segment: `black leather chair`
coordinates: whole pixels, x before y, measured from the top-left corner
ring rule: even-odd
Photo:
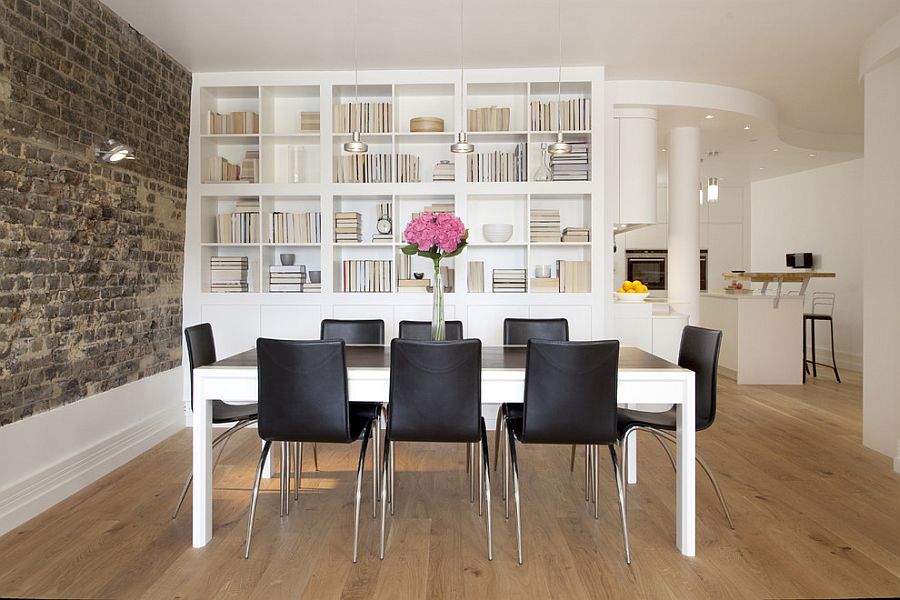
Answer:
[[[418,341],[394,339],[391,344],[390,393],[387,430],[385,437],[381,497],[382,503],[380,557],[384,559],[386,508],[389,501],[393,515],[396,502],[394,490],[394,442],[425,442],[479,444],[479,450],[471,453],[480,455],[479,471],[482,476],[481,483],[487,507],[487,531],[488,559],[492,560],[492,535],[489,463],[485,424],[481,414],[481,341],[476,339],[455,341]],[[481,500],[478,514],[482,514]]]
[[[349,443],[362,439],[356,478],[354,523],[353,562],[357,561],[359,518],[362,480],[367,446],[381,405],[376,403],[349,403],[344,344],[343,340],[311,341],[281,340],[258,338],[257,346],[259,388],[258,399],[259,414],[258,423],[259,435],[265,442],[260,456],[252,493],[244,558],[248,558],[262,469],[272,442],[282,442],[282,456],[287,456],[287,444],[295,442],[300,453],[304,442]],[[373,519],[376,515],[377,487],[378,483],[377,468],[378,441],[376,436],[373,453]],[[290,460],[281,469],[282,490],[289,486]],[[287,494],[282,493],[282,515],[287,513]]]
[[[215,438],[212,443],[213,450],[220,445],[219,452],[213,465],[213,470],[222,455],[227,442],[233,434],[256,421],[257,417],[257,404],[229,404],[219,400],[213,400],[211,407],[213,424],[226,424],[233,423],[233,426]],[[214,363],[217,359],[214,338],[212,328],[208,322],[186,328],[184,333],[186,342],[191,379],[191,405],[192,411],[194,402],[193,385],[193,369]],[[172,518],[176,518],[190,488],[192,481],[193,473],[189,473]]]
[[[717,368],[722,339],[721,331],[692,326],[687,326],[683,330],[679,353],[678,365],[695,372],[695,427],[698,432],[709,428],[715,420],[716,406]],[[626,438],[635,431],[646,431],[652,434],[666,452],[673,468],[676,468],[674,457],[663,440],[676,444],[676,437],[671,433],[676,431],[676,410],[673,406],[669,411],[655,413],[625,409],[618,409],[618,429],[623,451],[623,466],[627,460]],[[697,452],[696,459],[708,476],[714,488],[730,526],[734,530],[734,525],[722,492],[711,470]]]
[[[569,341],[568,321],[564,318],[544,319],[506,318],[503,324],[503,345],[526,345],[530,339],[536,339],[556,341]],[[495,427],[495,457],[499,456],[500,440],[505,436],[502,429],[503,415],[498,411]],[[510,417],[520,417],[522,409],[520,405],[509,405]],[[574,467],[574,445],[573,447],[573,469]],[[495,461],[495,471],[498,466]]]
[[[516,533],[519,564],[523,562],[519,481],[516,447],[516,441],[526,444],[569,444],[586,445],[591,466],[588,487],[594,502],[594,518],[599,518],[598,494],[599,490],[599,449],[601,445],[608,446],[617,487],[626,558],[626,562],[631,564],[622,483],[615,447],[617,441],[616,412],[619,344],[618,340],[581,342],[563,342],[532,339],[528,341],[524,403],[521,416],[513,416],[507,405],[501,407],[507,433],[503,465],[503,484],[505,512],[508,519],[510,462],[512,472],[516,514]]]
[[[350,345],[372,344],[381,345],[385,344],[385,328],[384,321],[379,319],[367,320],[350,320],[324,319],[321,323],[320,336],[321,340],[339,339]]]
[[[431,330],[432,326],[431,321],[412,321],[404,320],[399,322],[399,338],[408,340],[431,341]],[[446,341],[463,340],[463,325],[461,321],[455,320],[445,322],[446,331],[445,338]]]

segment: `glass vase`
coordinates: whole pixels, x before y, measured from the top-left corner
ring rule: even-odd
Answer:
[[[434,267],[433,290],[433,306],[431,339],[434,341],[444,341],[446,338],[446,332],[444,312],[444,286],[439,262],[435,260]]]
[[[539,164],[533,176],[533,181],[550,181],[552,178],[552,173],[549,162],[549,155],[546,143],[541,143],[541,154]]]

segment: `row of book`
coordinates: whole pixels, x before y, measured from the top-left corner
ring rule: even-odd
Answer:
[[[492,292],[497,293],[526,293],[526,269],[493,269],[492,274]]]
[[[567,131],[585,131],[590,130],[590,100],[586,98],[577,98],[579,99],[563,100],[560,105],[557,101],[542,102],[533,100],[530,104],[530,131],[556,131],[560,129]]]
[[[345,133],[356,131],[363,133],[388,133],[392,131],[392,107],[390,102],[365,102],[361,103],[351,103],[335,104],[333,118],[334,132]]]
[[[335,212],[335,243],[360,243],[362,239],[361,235],[362,231],[361,227],[361,214],[357,212]]]
[[[226,134],[255,134],[259,133],[259,115],[257,112],[245,111],[240,111],[223,114],[213,111],[207,111],[208,133],[213,135]]]
[[[342,265],[342,291],[347,292],[355,292],[376,293],[392,291],[393,269],[391,260],[343,260]]]
[[[468,158],[468,181],[473,182],[511,182],[526,181],[527,167],[525,143],[517,143],[513,152],[495,151],[491,152],[470,154]]]
[[[335,157],[335,183],[388,183],[393,181],[393,154],[359,154]]]
[[[224,257],[212,256],[209,261],[210,275],[210,291],[218,293],[239,292],[248,292],[249,258],[245,256],[237,257]]]
[[[591,288],[591,265],[590,261],[557,260],[556,265],[559,282],[558,287],[560,293],[589,293]]]
[[[286,244],[294,244],[317,243],[321,242],[321,212],[290,213],[275,212],[270,215],[270,226],[269,243]]]
[[[397,182],[401,183],[414,182],[419,182],[421,177],[420,170],[420,160],[418,156],[410,154],[398,154],[396,158],[397,162]]]
[[[572,148],[571,152],[567,154],[555,155],[551,155],[551,172],[553,181],[588,181],[590,178],[590,150],[588,142],[578,141],[569,142]]]
[[[434,166],[433,176],[432,178],[434,182],[451,182],[455,181],[455,166],[451,160],[441,160]]]
[[[560,242],[560,230],[561,226],[559,209],[533,209],[530,210],[529,224],[530,230],[530,241],[534,243],[537,242]]]
[[[306,265],[269,265],[269,292],[287,292],[300,293],[305,291],[304,287],[307,282]]]
[[[470,293],[484,293],[484,261],[469,261],[468,265],[467,288]]]
[[[216,243],[234,244],[239,243],[259,243],[259,198],[240,198],[235,201],[235,207],[233,212],[216,214]]]
[[[376,204],[376,224],[379,223],[384,219],[393,224],[392,211],[392,204],[389,202],[385,202]],[[372,237],[372,243],[384,243],[389,244],[393,242],[393,234],[391,230],[386,233],[379,233],[376,228],[376,232]]]
[[[208,158],[206,164],[206,172],[204,178],[204,182],[240,181],[244,182],[255,183],[258,181],[259,166],[259,150],[247,150],[244,157],[241,161],[240,165],[228,162],[226,158],[218,156]]]
[[[477,132],[490,132],[509,131],[510,121],[510,108],[492,106],[467,110],[467,127],[468,131]]]

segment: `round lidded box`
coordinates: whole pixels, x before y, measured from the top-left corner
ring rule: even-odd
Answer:
[[[432,117],[424,116],[410,119],[410,132],[444,132],[444,120],[438,117]]]

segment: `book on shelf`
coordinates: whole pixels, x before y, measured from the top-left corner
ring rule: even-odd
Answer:
[[[259,242],[259,204],[258,199],[238,199],[235,204],[234,212],[216,214],[216,243],[235,244],[245,243],[254,244]]]
[[[393,242],[393,234],[373,234],[372,239],[372,243],[382,243],[389,244]]]
[[[243,256],[227,257],[223,256],[213,256],[209,258],[210,280],[210,292],[248,292],[249,257]]]
[[[590,130],[590,100],[586,98],[564,99],[558,107],[557,101],[544,102],[536,100],[530,102],[530,131],[550,131],[554,132],[560,129],[564,131],[585,131]]]
[[[468,264],[467,288],[470,293],[484,293],[484,261],[470,261]]]
[[[497,293],[526,293],[526,269],[494,269],[492,272],[492,292]]]
[[[453,293],[455,290],[455,268],[442,265],[440,268],[441,277],[446,293]]]
[[[320,112],[316,111],[312,112],[304,112],[306,111],[300,113],[300,132],[320,132]]]
[[[390,102],[365,102],[361,103],[340,103],[335,105],[333,116],[334,133],[349,133],[356,130],[362,133],[388,133],[392,131],[392,108]]]
[[[591,265],[590,261],[579,261],[557,260],[557,271],[559,282],[559,289],[560,293],[589,293],[591,286]]]
[[[536,209],[534,208],[530,210],[529,224],[530,230],[530,240],[532,243],[549,242],[559,242],[561,238],[560,233],[561,224],[560,221],[560,213],[558,209]]]
[[[273,212],[270,217],[269,243],[282,244],[298,244],[317,243],[321,242],[321,212],[290,213],[282,212]]]
[[[342,291],[347,292],[380,293],[392,292],[392,260],[343,260],[342,265]]]
[[[559,293],[559,278],[531,278],[529,282],[529,291],[533,293]]]
[[[431,280],[427,278],[421,279],[398,279],[398,291],[402,293],[427,292],[427,287],[431,285]]]
[[[223,114],[213,111],[207,111],[208,130],[209,134],[215,135],[230,134],[242,135],[259,133],[259,113],[250,111],[240,111]]]
[[[412,256],[401,252],[396,255],[398,280],[413,280],[412,261]]]
[[[527,163],[525,143],[517,143],[514,150],[510,152],[497,151],[471,154],[468,157],[468,182],[510,182],[527,181]]]
[[[590,242],[590,227],[566,227],[563,231],[562,240],[563,242],[584,243]]]
[[[259,167],[259,150],[246,150],[240,166],[239,177],[240,181],[245,181],[251,183],[258,183]]]
[[[303,293],[321,293],[321,283],[316,283],[308,282],[303,285]]]
[[[503,107],[491,106],[472,109],[467,109],[467,129],[471,132],[498,132],[509,131],[510,125],[510,107]]]
[[[336,212],[334,216],[335,222],[334,234],[336,243],[358,243],[362,242],[361,214],[357,212]]]
[[[441,160],[434,166],[433,177],[433,182],[451,182],[455,181],[455,166],[453,162],[449,160]]]
[[[393,182],[393,156],[389,154],[363,154],[359,155],[344,155],[335,157],[335,183],[388,183]]]
[[[418,156],[410,154],[399,154],[396,156],[397,166],[396,170],[398,183],[413,182],[420,182],[420,160]]]
[[[204,182],[211,183],[231,181],[235,182],[241,180],[240,175],[241,166],[237,164],[229,163],[226,158],[219,156],[206,158],[205,167]]]
[[[306,265],[269,265],[269,292],[286,292],[301,293],[305,291],[305,285],[307,280],[306,269]]]
[[[591,162],[590,155],[590,147],[587,142],[579,141],[571,141],[572,152],[562,155],[552,155],[550,160],[552,177],[552,181],[588,181],[590,177]]]

